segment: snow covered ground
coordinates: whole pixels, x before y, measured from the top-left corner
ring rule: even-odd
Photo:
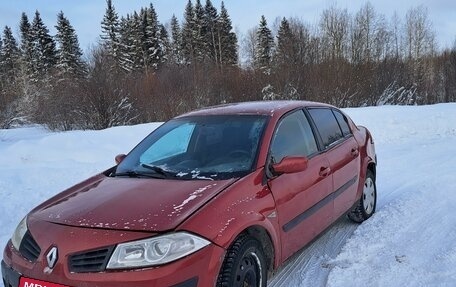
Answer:
[[[377,178],[378,198],[377,213],[368,221],[358,226],[343,218],[317,240],[290,260],[285,266],[280,269],[269,285],[276,286],[456,286],[456,104],[440,104],[429,106],[388,106],[345,109],[357,124],[368,126],[374,136],[379,161]],[[0,131],[0,244],[2,249],[10,237],[16,225],[27,212],[43,200],[93,174],[112,166],[116,154],[127,152],[158,124],[153,123],[129,127],[118,127],[100,131],[79,131],[52,133],[38,127],[34,127]]]

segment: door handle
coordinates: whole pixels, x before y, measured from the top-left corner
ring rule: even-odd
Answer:
[[[326,177],[330,174],[331,170],[330,167],[321,167],[320,170],[319,175],[322,177]]]
[[[358,156],[359,152],[359,150],[356,146],[356,148],[352,148],[351,151],[351,155],[355,157]]]

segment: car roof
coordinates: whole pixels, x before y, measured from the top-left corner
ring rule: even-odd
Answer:
[[[178,118],[182,117],[195,116],[218,115],[267,115],[269,116],[280,115],[297,108],[308,107],[310,106],[332,107],[326,104],[308,101],[294,101],[290,100],[288,101],[258,101],[234,103],[214,106],[209,107],[197,110],[178,116]]]

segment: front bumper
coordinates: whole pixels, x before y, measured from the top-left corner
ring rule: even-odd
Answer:
[[[103,246],[109,246],[121,242],[133,241],[142,238],[151,237],[150,233],[117,231],[113,230],[100,230],[85,228],[78,228],[37,221],[29,225],[29,230],[42,250],[35,262],[31,262],[26,259],[8,242],[3,255],[2,272],[6,287],[18,287],[20,276],[53,283],[75,287],[166,287],[170,286],[179,287],[214,286],[226,251],[215,244],[211,244],[188,256],[161,266],[127,270],[105,270],[98,272],[84,272],[78,273],[70,271],[68,261],[70,254]],[[57,262],[51,271],[47,266],[46,255],[53,246],[57,246],[59,253]]]
[[[13,255],[9,252],[5,252],[5,261],[1,262],[3,280],[5,287],[15,287],[19,286],[20,277],[23,276],[39,280],[75,287],[125,287],[129,286],[134,287],[162,287],[166,286],[179,287],[214,286],[218,271],[219,266],[211,266],[210,262],[214,262],[214,257],[223,258],[223,250],[219,250],[217,246],[211,245],[187,257],[172,263],[158,267],[134,270],[109,271],[93,273],[67,273],[66,271],[56,267],[52,273],[48,274],[44,272],[40,263],[33,264],[27,271],[21,263],[27,259],[20,258],[18,254]],[[7,246],[7,250],[11,250],[12,246]],[[5,262],[9,260],[9,264]]]
[[[1,269],[4,287],[15,287],[19,286],[19,282],[22,275],[9,266],[2,260],[1,265]],[[198,285],[198,277],[193,277],[183,282],[176,284],[170,287],[197,287]],[[91,286],[93,285],[88,285],[87,282],[82,282],[77,284],[84,284],[83,286]],[[133,282],[131,286],[136,286],[137,282]],[[92,286],[102,286],[97,284],[95,285]],[[112,283],[108,283],[110,287]],[[148,284],[150,285],[148,286],[156,286],[154,285]],[[73,285],[76,286],[81,286],[83,285]],[[121,283],[124,284],[129,284],[127,283]]]
[[[9,266],[2,260],[1,265],[1,269],[4,286],[5,287],[17,287],[19,284],[19,279],[21,275],[16,271]]]

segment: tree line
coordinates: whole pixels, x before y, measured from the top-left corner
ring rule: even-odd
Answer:
[[[107,0],[106,10],[101,25],[100,40],[84,57],[74,28],[62,11],[57,15],[56,34],[52,36],[37,10],[31,22],[23,12],[19,24],[20,34],[17,41],[10,27],[5,27],[0,42],[0,127],[5,128],[31,123],[38,123],[57,130],[106,128],[111,126],[165,120],[177,114],[201,107],[230,102],[257,100],[295,99],[327,102],[341,107],[392,104],[427,104],[456,101],[456,48],[441,50],[437,47],[434,30],[425,6],[411,7],[403,19],[396,14],[390,19],[377,12],[369,1],[354,14],[335,6],[325,8],[317,24],[310,24],[295,18],[277,18],[270,26],[263,15],[258,24],[244,35],[234,33],[231,19],[223,2],[218,10],[210,1],[188,0],[181,23],[175,15],[165,24],[159,22],[157,12],[152,4],[126,15],[119,16],[111,0]]]

